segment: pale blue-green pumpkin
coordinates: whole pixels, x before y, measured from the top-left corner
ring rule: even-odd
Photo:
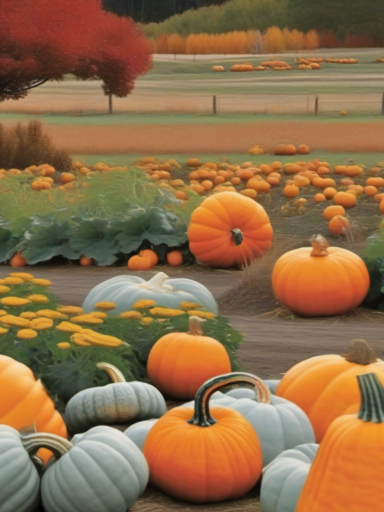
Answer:
[[[126,382],[121,372],[113,366],[106,363],[98,363],[98,367],[106,371],[110,376],[113,383],[80,391],[70,399],[66,406],[65,413],[65,421],[68,429],[72,434],[83,432],[96,425],[123,423],[161,417],[167,410],[166,402],[160,391],[150,384],[136,381],[132,382]]]
[[[40,500],[40,478],[37,470],[28,453],[24,447],[20,433],[16,430],[6,425],[0,425],[0,512],[33,512],[39,510]]]
[[[260,494],[260,504],[262,512],[295,512],[296,506],[310,469],[318,450],[319,444],[307,443],[283,452],[271,462],[268,466],[264,468]]]
[[[141,421],[132,425],[125,430],[124,433],[127,436],[142,450],[146,439],[149,432],[153,426],[159,419],[151,419],[149,420]]]
[[[49,464],[43,475],[41,485],[41,493],[42,501],[45,512],[124,512],[132,506],[145,489],[149,478],[149,472],[148,465],[144,456],[137,446],[126,436],[121,432],[111,427],[95,427],[84,434],[77,436],[70,442],[53,434],[41,433],[32,434],[26,437],[24,442],[28,450],[32,452],[41,447],[49,448],[55,453],[56,461]]]
[[[137,276],[118,276],[107,280],[94,287],[88,294],[82,306],[85,313],[89,313],[95,311],[97,302],[112,302],[116,304],[116,308],[106,312],[110,315],[115,316],[124,312],[131,310],[133,305],[140,300],[153,300],[157,305],[176,309],[180,308],[180,303],[185,301],[197,303],[216,315],[218,314],[218,306],[212,294],[205,286],[191,279],[181,278],[169,279],[165,273],[160,272],[147,281]]]

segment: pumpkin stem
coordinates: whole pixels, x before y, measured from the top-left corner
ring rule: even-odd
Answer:
[[[138,285],[139,287],[154,291],[170,292],[174,292],[174,288],[172,286],[163,284],[165,283],[165,281],[170,277],[163,272],[159,272],[146,282],[142,284]]]
[[[204,332],[201,325],[205,320],[200,318],[196,316],[190,316],[189,321],[189,329],[188,334],[195,335],[203,336]]]
[[[126,382],[126,380],[124,376],[120,370],[114,366],[108,363],[104,362],[101,362],[96,365],[99,369],[106,371],[113,383],[122,383]]]
[[[241,230],[237,228],[235,228],[231,230],[232,235],[235,246],[240,246],[243,241],[243,234]]]
[[[261,403],[270,403],[270,389],[263,383],[261,379],[252,374],[241,372],[234,372],[214,377],[205,382],[198,390],[195,397],[195,408],[193,417],[186,422],[201,427],[208,427],[216,423],[216,420],[211,416],[209,408],[209,400],[213,393],[229,386],[238,385],[250,385],[258,390],[258,401]]]
[[[384,390],[379,379],[375,373],[368,373],[357,376],[359,386],[361,394],[361,407],[357,417],[365,422],[380,423],[384,423]]]
[[[354,339],[351,343],[349,353],[343,356],[346,361],[357,364],[362,365],[368,365],[377,362],[377,358],[374,352],[367,342],[363,339]]]
[[[54,434],[48,433],[43,433],[39,432],[23,436],[20,436],[24,447],[28,453],[33,453],[41,448],[45,448],[51,450],[54,454],[56,458],[58,458],[66,454],[73,446],[71,442],[66,439],[60,436]]]
[[[311,237],[310,241],[313,247],[312,251],[310,255],[313,256],[327,256],[328,254],[327,248],[329,247],[329,244],[327,240],[321,235],[315,235]]]

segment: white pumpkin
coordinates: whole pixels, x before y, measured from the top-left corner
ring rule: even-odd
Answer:
[[[264,468],[260,494],[260,504],[262,512],[295,512],[296,506],[310,469],[318,450],[319,444],[307,443],[283,452],[277,457],[265,468]]]
[[[141,421],[132,425],[125,430],[124,434],[128,437],[142,450],[146,439],[149,432],[153,426],[159,419],[151,419],[149,420]]]
[[[172,308],[180,308],[180,302],[186,301],[197,303],[216,315],[218,314],[218,306],[211,292],[203,285],[193,280],[183,278],[169,279],[165,273],[161,272],[153,277],[148,281],[136,276],[118,276],[104,281],[92,289],[88,294],[82,306],[85,313],[87,313],[95,311],[95,306],[98,302],[109,301],[116,304],[116,308],[107,312],[113,316],[131,310],[132,306],[139,300],[153,300],[157,305]]]

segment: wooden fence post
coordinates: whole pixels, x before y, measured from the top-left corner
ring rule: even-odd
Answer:
[[[109,96],[109,114],[112,114],[113,113],[112,100],[112,94],[107,95]]]
[[[318,94],[315,98],[315,116],[319,115],[318,114],[319,101],[319,97]]]
[[[216,101],[216,95],[213,95],[213,114],[217,114]]]

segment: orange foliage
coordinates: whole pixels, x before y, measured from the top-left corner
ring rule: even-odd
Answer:
[[[296,29],[292,30],[294,31],[289,31],[286,27],[283,31],[284,42],[285,50],[299,50],[303,49],[304,34]]]
[[[167,47],[168,45],[168,51],[169,53],[178,54],[185,54],[186,52],[186,39],[182,38],[180,35],[176,34],[171,34],[173,35],[168,36]]]
[[[263,37],[263,51],[266,53],[282,53],[284,50],[284,37],[283,33],[281,29],[275,26],[269,28],[266,32]]]
[[[319,48],[320,40],[319,36],[316,30],[310,30],[309,32],[304,35],[304,39],[303,44],[304,44],[303,49],[307,50],[311,50]]]

